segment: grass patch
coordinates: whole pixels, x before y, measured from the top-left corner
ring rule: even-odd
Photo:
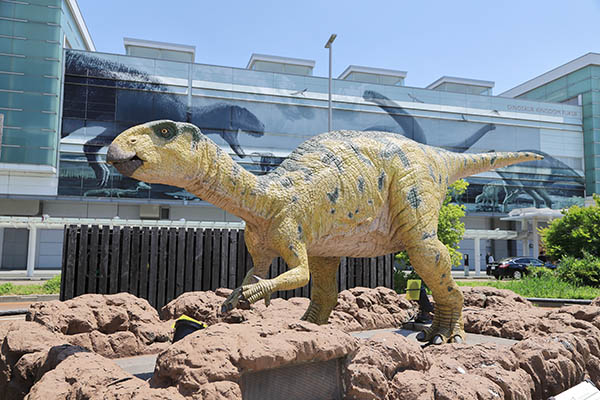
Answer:
[[[15,295],[24,295],[47,294],[60,294],[60,275],[58,275],[41,284],[15,285],[11,283],[5,283],[0,285],[0,296]]]
[[[600,288],[585,286],[578,286],[562,281],[554,275],[548,273],[540,276],[535,276],[531,275],[519,280],[497,281],[477,281],[457,280],[458,286],[488,286],[497,288],[510,290],[524,297],[553,298],[576,299],[593,299],[600,296]]]

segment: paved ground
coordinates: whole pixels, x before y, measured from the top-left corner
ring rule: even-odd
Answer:
[[[58,270],[42,270],[34,271],[33,277],[28,277],[25,270],[0,270],[0,284],[8,283],[9,282],[15,285],[22,285],[31,284],[42,283],[48,280],[57,275],[62,271]]]

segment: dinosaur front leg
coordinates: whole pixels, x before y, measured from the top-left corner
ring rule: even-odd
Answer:
[[[326,324],[331,313],[337,302],[337,287],[336,272],[339,266],[340,259],[335,257],[309,257],[308,261],[312,278],[311,303],[301,319],[310,322],[318,324]]]
[[[276,291],[283,290],[292,290],[307,284],[310,278],[309,273],[308,262],[305,249],[296,249],[290,245],[288,251],[282,252],[282,256],[285,260],[288,266],[293,266],[286,272],[272,279],[261,279],[256,283],[250,283],[235,289],[223,304],[221,311],[224,312],[228,311],[235,307],[248,305],[254,303],[262,298],[267,299]]]
[[[424,281],[431,290],[435,303],[434,317],[432,325],[418,334],[417,339],[437,344],[448,342],[462,343],[465,339],[465,335],[462,317],[463,295],[454,281],[451,274],[451,263],[449,253],[445,245],[435,236],[420,241],[407,248],[410,261],[416,272]]]
[[[272,257],[266,256],[264,252],[258,253],[249,250],[251,256],[254,264],[253,268],[250,269],[245,276],[240,287],[236,288],[223,303],[221,308],[221,312],[224,313],[238,307],[248,309],[250,304],[242,294],[243,288],[254,283],[261,282],[267,275],[271,265]],[[264,296],[266,306],[269,306],[270,302],[270,293],[268,296]]]

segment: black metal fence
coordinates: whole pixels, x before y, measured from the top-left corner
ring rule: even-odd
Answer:
[[[61,291],[60,298],[66,300],[85,293],[108,294],[126,292],[148,300],[151,305],[158,309],[185,292],[214,290],[222,287],[235,288],[240,285],[246,273],[252,266],[252,260],[245,246],[243,230],[227,229],[135,227],[124,226],[73,225],[65,227],[64,236]],[[338,274],[338,287],[339,291],[358,286],[371,287],[384,286],[393,288],[393,255],[372,258],[342,258]],[[293,290],[277,292],[274,297],[310,297],[310,285]],[[274,277],[286,271],[288,267],[280,257],[272,261],[269,277]]]

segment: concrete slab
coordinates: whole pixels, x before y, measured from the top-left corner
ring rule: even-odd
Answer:
[[[154,355],[147,355],[117,359],[113,359],[121,368],[139,378],[146,380],[151,378],[153,374],[156,362],[157,356],[155,353]]]
[[[516,340],[508,339],[490,336],[467,333],[466,338],[466,343],[471,345],[476,344],[489,343],[493,343],[504,346],[511,346],[519,342]],[[373,336],[379,333],[390,332],[400,334],[408,338],[416,341],[416,337],[419,331],[404,329],[389,328],[387,329],[381,329],[357,332],[352,332],[351,334],[356,337],[365,339]]]

